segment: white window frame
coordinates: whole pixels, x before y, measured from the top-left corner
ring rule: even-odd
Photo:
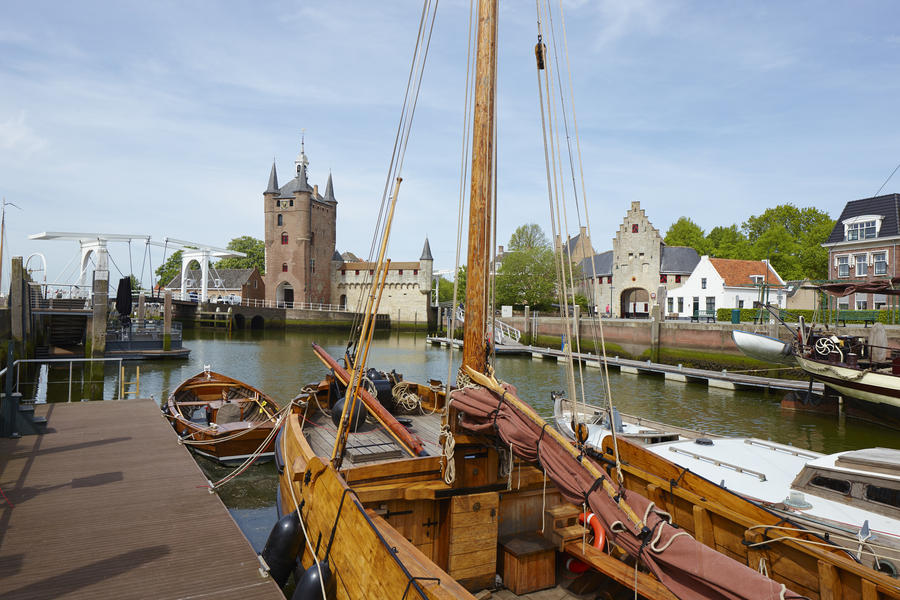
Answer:
[[[868,253],[861,253],[859,254],[854,254],[854,272],[857,277],[862,276],[868,276]]]
[[[887,257],[887,250],[877,252],[873,252],[871,256],[871,261],[873,265],[873,275],[886,275],[888,266]],[[882,256],[882,261],[877,259]],[[882,267],[879,269],[879,264]]]
[[[873,215],[862,215],[846,219],[842,223],[844,227],[844,239],[847,241],[856,241],[876,238],[879,233],[883,219],[883,215]],[[867,236],[867,232],[871,234]]]
[[[850,264],[849,260],[850,256],[848,255],[841,255],[839,256],[835,256],[835,263],[836,273],[838,278],[849,278],[849,270]],[[841,267],[846,267],[846,272],[842,275]]]

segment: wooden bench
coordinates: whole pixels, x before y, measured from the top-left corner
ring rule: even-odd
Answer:
[[[878,320],[878,311],[874,310],[839,310],[837,320],[845,326],[847,321],[860,321],[864,322],[864,327],[867,327],[870,322],[873,324]]]
[[[700,322],[700,319],[706,319],[707,323],[716,321],[716,315],[715,311],[707,310],[702,310],[698,311],[694,311],[691,317],[691,322]]]

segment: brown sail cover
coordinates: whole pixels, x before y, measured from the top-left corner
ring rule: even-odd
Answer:
[[[579,505],[586,501],[592,511],[601,518],[610,540],[634,556],[638,556],[667,588],[682,600],[701,599],[759,599],[802,598],[760,573],[702,544],[668,523],[654,510],[648,511],[651,502],[640,495],[622,488],[620,493],[638,516],[644,518],[645,528],[639,531],[614,501],[584,467],[549,435],[542,435],[542,427],[488,389],[478,387],[457,390],[452,393],[452,405],[462,413],[462,426],[475,432],[496,433],[516,455],[528,461],[539,461],[545,471],[568,501]],[[517,395],[515,386],[503,384],[509,394]]]

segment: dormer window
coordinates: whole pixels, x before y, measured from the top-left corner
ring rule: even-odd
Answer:
[[[874,238],[877,236],[883,217],[879,215],[862,215],[844,220],[843,224],[845,228],[845,241],[854,241]]]

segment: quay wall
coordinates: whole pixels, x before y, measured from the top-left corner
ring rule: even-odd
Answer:
[[[682,362],[702,368],[732,368],[737,365],[761,365],[765,364],[747,357],[735,346],[731,334],[735,329],[758,333],[790,342],[792,334],[778,323],[761,324],[745,323],[736,324],[719,322],[703,323],[676,320],[626,319],[603,319],[602,326],[608,354],[637,359],[674,364]],[[526,343],[559,348],[562,336],[566,334],[566,325],[561,317],[540,316],[536,319],[526,319],[520,315],[502,320],[523,332]],[[594,319],[584,318],[578,320],[582,351],[592,351],[595,340],[599,343],[599,326]],[[900,325],[887,325],[885,328],[890,346],[900,347]],[[840,334],[867,336],[873,329],[850,325],[837,328]],[[535,331],[530,330],[536,324]]]

